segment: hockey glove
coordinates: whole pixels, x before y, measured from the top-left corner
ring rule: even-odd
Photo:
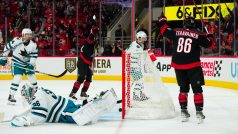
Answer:
[[[159,20],[159,24],[158,25],[160,33],[160,35],[163,35],[165,31],[168,27],[167,22],[167,18],[163,16],[162,16],[158,18]]]
[[[159,28],[160,28],[164,25],[166,24],[167,26],[168,21],[167,23],[167,18],[163,15],[165,14],[161,14],[161,15],[162,16],[158,17],[159,23]]]
[[[5,66],[7,63],[7,59],[0,59],[0,65]]]

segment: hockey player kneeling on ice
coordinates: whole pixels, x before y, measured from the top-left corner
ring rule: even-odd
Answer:
[[[26,101],[30,104],[30,108],[19,115],[14,116],[10,124],[17,127],[30,126],[41,124],[47,122],[77,123],[80,126],[92,123],[96,120],[99,115],[111,109],[116,105],[117,101],[117,97],[113,89],[103,92],[97,97],[87,103],[83,105],[77,105],[72,101],[61,96],[56,95],[51,91],[42,87],[37,89],[32,87],[26,84],[22,87],[21,94]]]

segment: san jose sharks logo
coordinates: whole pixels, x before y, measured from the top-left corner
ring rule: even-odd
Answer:
[[[19,54],[25,57],[29,57],[29,55],[24,47],[24,50],[20,50],[20,53]]]

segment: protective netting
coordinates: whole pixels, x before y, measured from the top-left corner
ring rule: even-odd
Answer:
[[[160,75],[153,62],[151,60],[146,50],[145,52],[141,53],[123,53],[124,65],[124,71],[123,81],[125,85],[123,91],[124,99],[123,101],[125,108],[123,109],[125,114],[125,118],[140,119],[160,119],[171,118],[175,116],[174,105],[170,96],[166,88],[162,82]]]

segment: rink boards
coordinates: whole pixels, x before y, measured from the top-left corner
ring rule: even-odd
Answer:
[[[207,86],[212,86],[236,89],[238,90],[238,58],[228,57],[202,57],[201,61]],[[70,59],[69,61],[77,60],[76,57],[38,57],[36,65],[36,70],[46,73],[51,74],[58,75],[62,73],[66,68],[73,72],[67,72],[64,76],[60,78],[56,78],[41,74],[37,74],[37,79],[42,80],[75,80],[77,76],[77,70],[74,64],[69,64],[66,59]],[[119,81],[121,80],[122,64],[121,57],[96,57],[94,63],[94,73],[93,80],[114,80]],[[160,73],[164,82],[172,83],[176,82],[174,71],[174,69],[170,67],[171,57],[157,57],[157,62],[156,60],[155,65]],[[11,61],[9,57],[8,65],[4,67],[0,66],[0,80],[11,80],[12,78],[11,69],[10,65]],[[24,76],[23,79],[27,79]],[[76,69],[73,71],[71,70]]]

